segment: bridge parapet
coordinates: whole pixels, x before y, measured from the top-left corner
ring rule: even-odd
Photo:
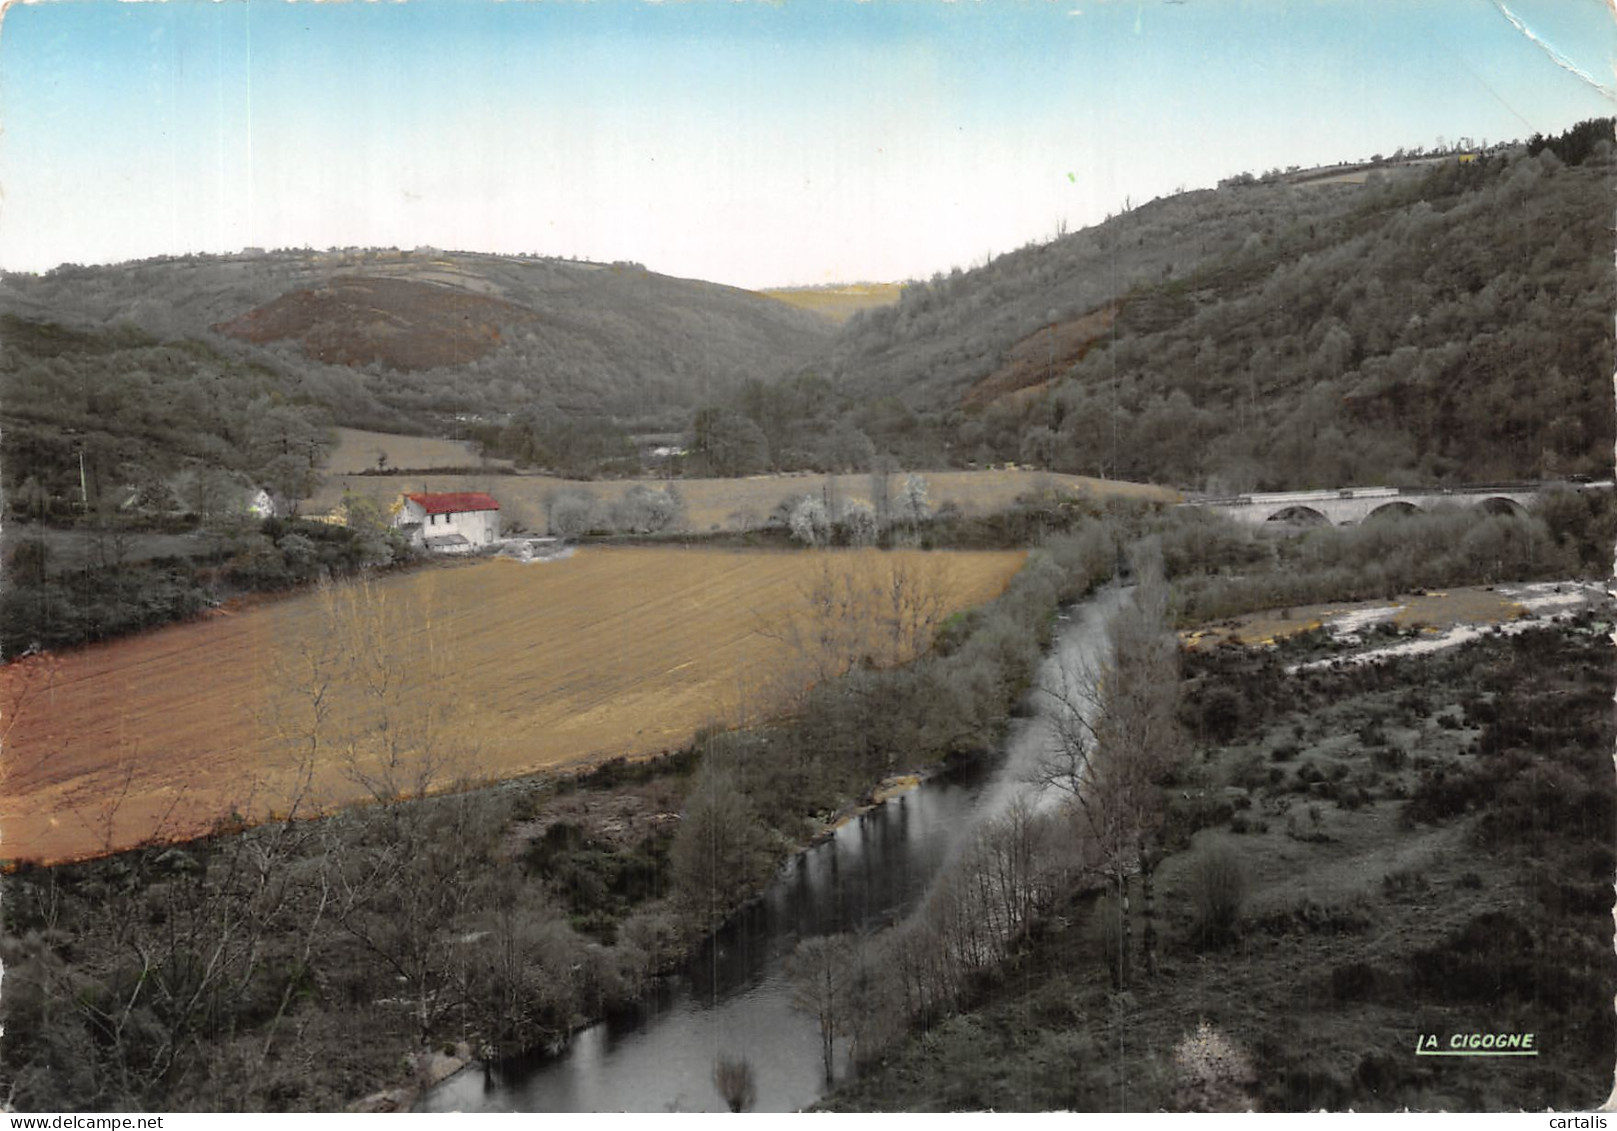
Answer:
[[[1484,506],[1494,502],[1513,509],[1527,509],[1540,492],[1541,485],[1516,483],[1482,486],[1469,485],[1449,488],[1391,487],[1343,488],[1328,490],[1259,493],[1183,504],[1217,509],[1246,524],[1261,525],[1287,513],[1306,521],[1340,525],[1361,522],[1384,507],[1423,510],[1442,505]]]

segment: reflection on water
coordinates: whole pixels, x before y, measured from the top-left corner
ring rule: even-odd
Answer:
[[[788,862],[763,898],[711,940],[681,977],[669,979],[639,1011],[580,1030],[561,1053],[465,1071],[428,1093],[418,1111],[724,1111],[709,1076],[720,1054],[743,1054],[753,1063],[759,1111],[795,1111],[815,1102],[823,1087],[818,1028],[813,1018],[794,1009],[782,961],[803,938],[842,931],[879,928],[896,921],[915,907],[942,866],[969,838],[970,831],[1021,793],[1047,739],[1047,722],[1038,716],[1019,722],[1009,738],[1005,761],[991,771],[978,770],[932,779],[842,826],[833,838]],[[1054,662],[1083,663],[1102,645],[1104,623],[1125,597],[1118,590],[1108,590],[1073,611],[1061,631]]]

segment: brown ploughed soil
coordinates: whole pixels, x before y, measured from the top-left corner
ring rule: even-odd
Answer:
[[[352,803],[385,793],[490,781],[619,756],[649,755],[683,744],[703,725],[731,725],[782,711],[810,680],[847,662],[814,653],[827,638],[846,652],[891,663],[925,646],[942,615],[995,598],[1021,566],[1025,554],[903,551],[743,552],[677,548],[583,549],[567,559],[527,565],[499,559],[424,570],[286,599],[59,656],[31,657],[0,670],[5,756],[0,784],[0,858],[60,860],[200,834],[233,810],[249,820]],[[863,639],[817,630],[811,593],[838,593],[840,621],[861,627]],[[895,570],[911,600],[897,618],[886,612]]]

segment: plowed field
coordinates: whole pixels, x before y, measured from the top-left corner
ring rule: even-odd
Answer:
[[[704,724],[730,724],[776,711],[828,664],[820,643],[885,658],[916,650],[945,613],[983,602],[1000,593],[1024,560],[1021,553],[749,553],[672,549],[586,549],[565,560],[530,565],[498,560],[436,569],[315,593],[57,657],[34,657],[0,671],[6,740],[0,800],[0,858],[64,859],[203,832],[233,809],[249,819],[351,803],[390,790],[492,780],[615,756],[650,754],[682,743]],[[816,620],[816,594],[838,622],[829,633]],[[908,600],[892,615],[895,570]]]

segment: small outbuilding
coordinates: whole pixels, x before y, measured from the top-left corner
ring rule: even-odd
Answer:
[[[412,545],[437,553],[467,553],[495,542],[500,538],[500,510],[498,502],[491,496],[482,492],[405,494],[401,500],[394,519],[396,526],[405,533]]]

